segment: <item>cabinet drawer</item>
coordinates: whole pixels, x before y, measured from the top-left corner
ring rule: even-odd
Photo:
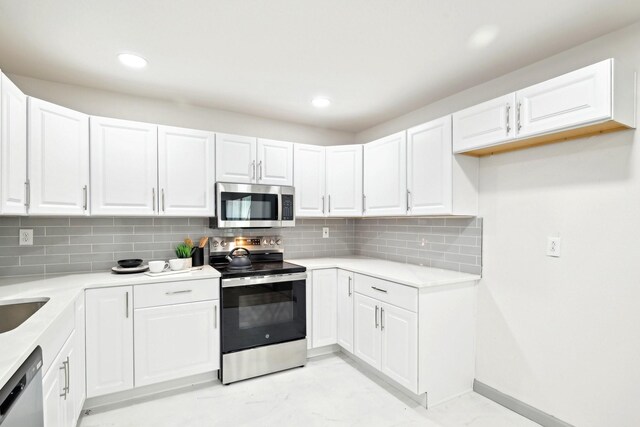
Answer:
[[[205,279],[203,280],[192,280],[160,283],[145,285],[138,285],[134,287],[134,306],[136,309],[141,308],[208,300],[219,299],[219,279]]]
[[[415,312],[417,312],[418,302],[418,294],[417,289],[396,283],[383,280],[360,274],[356,274],[355,279],[355,291],[359,293],[402,308]]]

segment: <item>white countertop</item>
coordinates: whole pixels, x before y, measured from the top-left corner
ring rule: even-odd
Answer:
[[[338,268],[418,288],[423,288],[467,282],[477,281],[481,279],[480,275],[471,274],[396,262],[378,259],[352,256],[352,257],[318,258],[296,259],[287,259],[288,262],[304,266],[309,270],[332,268]]]
[[[17,300],[31,298],[50,298],[47,303],[22,324],[13,330],[0,334],[0,386],[5,384],[10,377],[40,343],[50,327],[82,293],[85,289],[94,288],[130,285],[135,285],[212,278],[220,278],[220,273],[206,264],[203,269],[186,273],[156,277],[151,277],[141,273],[124,275],[108,273],[97,273],[58,275],[49,277],[37,276],[4,278],[0,280],[0,304],[7,300]]]

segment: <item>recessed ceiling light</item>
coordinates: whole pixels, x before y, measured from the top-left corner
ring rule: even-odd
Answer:
[[[469,38],[468,43],[469,48],[483,48],[487,46],[493,42],[497,37],[499,32],[499,28],[494,25],[485,25],[480,27],[473,32]]]
[[[317,108],[324,108],[328,107],[331,103],[331,102],[328,98],[324,97],[317,97],[312,100],[312,105],[316,107]]]
[[[118,56],[119,61],[124,65],[131,68],[139,69],[144,68],[147,64],[147,60],[138,55],[130,53],[119,53]]]

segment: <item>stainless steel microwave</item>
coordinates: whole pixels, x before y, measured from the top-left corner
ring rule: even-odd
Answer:
[[[295,226],[294,201],[294,187],[286,186],[274,186],[254,184],[245,184],[218,182],[215,187],[216,217],[210,221],[210,226],[216,228],[256,228],[291,227]]]

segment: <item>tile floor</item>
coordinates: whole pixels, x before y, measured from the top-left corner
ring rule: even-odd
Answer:
[[[94,413],[81,419],[79,427],[148,427],[271,426],[354,426],[491,427],[532,427],[538,425],[475,393],[468,394],[427,410],[378,379],[365,374],[350,359],[338,354],[311,359],[307,366],[225,386],[218,384],[196,387],[192,390],[111,410]]]

